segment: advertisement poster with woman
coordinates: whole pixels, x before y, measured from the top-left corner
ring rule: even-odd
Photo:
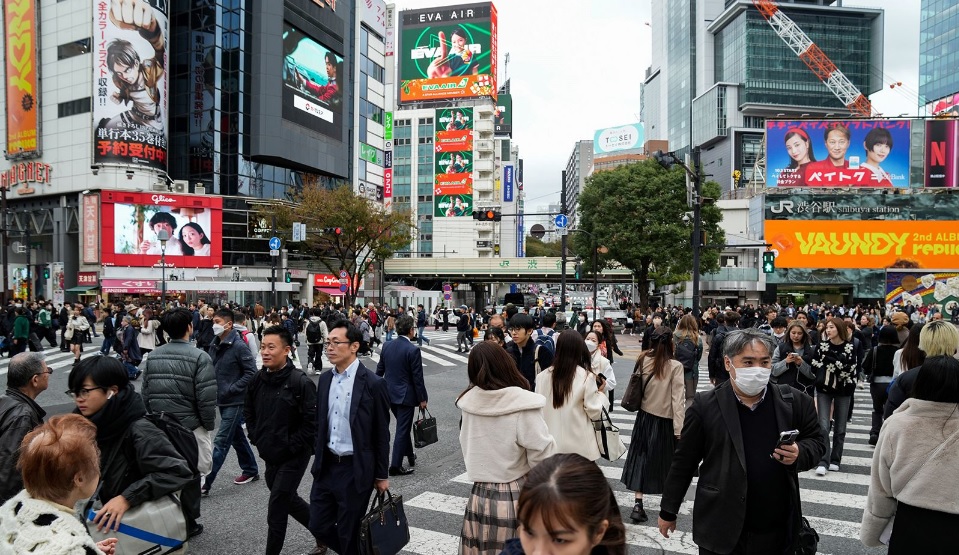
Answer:
[[[93,96],[94,164],[132,164],[163,170],[167,169],[168,107],[168,33],[168,0],[110,0],[95,2],[94,33],[94,92]]]
[[[776,121],[771,120],[766,122],[767,187],[910,187],[910,122],[906,120],[828,120]]]
[[[434,218],[447,217],[472,217],[473,209],[472,194],[445,194],[435,196]]]
[[[435,113],[435,133],[434,143],[436,153],[449,152],[457,152],[472,151],[473,127],[473,110],[470,106],[466,108],[438,109]]]
[[[303,33],[289,23],[285,23],[283,37],[283,93],[282,114],[284,118],[339,140],[341,134],[343,106],[344,58]]]

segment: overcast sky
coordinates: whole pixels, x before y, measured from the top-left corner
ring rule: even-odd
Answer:
[[[595,130],[638,121],[640,109],[640,85],[651,60],[650,13],[650,0],[494,0],[498,12],[500,83],[510,77],[514,111],[513,139],[518,145],[523,159],[527,211],[558,200],[561,175],[576,140],[592,139]],[[916,114],[918,87],[918,45],[920,0],[846,0],[843,5],[885,8],[886,36],[884,67],[884,91],[871,97],[877,110],[885,115]],[[434,0],[396,0],[398,10],[450,5],[457,2]],[[889,91],[888,83],[903,81],[903,87]],[[511,56],[508,67],[503,63],[506,52]]]

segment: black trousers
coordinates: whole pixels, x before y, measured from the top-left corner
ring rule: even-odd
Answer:
[[[312,363],[315,371],[319,373],[322,367],[322,353],[324,348],[323,344],[308,344],[308,363]]]
[[[266,550],[266,555],[280,555],[284,543],[290,516],[309,530],[310,524],[310,506],[297,494],[297,490],[304,475],[311,456],[307,454],[279,464],[266,463],[265,480],[270,493],[268,504],[267,517],[268,531],[267,535]]]
[[[197,525],[197,521],[201,515],[201,485],[202,477],[198,477],[187,484],[181,491],[180,499],[182,511],[186,521],[188,531],[193,530]]]
[[[878,437],[883,420],[884,406],[888,398],[887,388],[889,387],[890,383],[870,383],[870,392],[872,399],[873,410],[872,414],[870,436],[874,437]]]
[[[413,456],[413,445],[411,437],[411,429],[415,413],[415,407],[396,404],[391,404],[391,410],[396,421],[396,427],[390,467],[401,468],[403,456]]]
[[[727,554],[720,554],[701,547],[699,551],[700,555],[782,555],[787,544],[785,531],[779,530],[761,534],[744,530],[733,550]]]
[[[310,529],[318,541],[340,555],[355,555],[359,552],[357,542],[360,523],[368,508],[374,484],[365,485],[358,491],[354,476],[352,456],[337,462],[335,455],[326,451],[316,456],[324,456],[323,470],[320,476],[315,476],[310,498]]]

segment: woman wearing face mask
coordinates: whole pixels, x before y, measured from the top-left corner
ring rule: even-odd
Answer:
[[[633,373],[640,373],[645,384],[641,406],[637,413],[621,481],[629,489],[635,492],[635,502],[630,517],[633,523],[647,522],[648,518],[643,505],[644,493],[662,494],[676,444],[684,423],[685,409],[684,365],[673,358],[672,330],[662,326],[651,333],[651,349],[643,352],[637,360]]]
[[[75,399],[76,411],[96,425],[96,442],[100,452],[101,487],[98,500],[104,505],[96,513],[93,523],[98,530],[118,530],[125,513],[145,502],[155,500],[180,490],[193,479],[193,473],[162,431],[145,418],[146,410],[141,396],[135,390],[122,363],[113,357],[95,357],[84,360],[74,367],[68,376],[69,395]]]
[[[608,359],[603,356],[599,349],[600,335],[596,332],[591,330],[587,333],[585,342],[590,355],[592,373],[598,376],[602,374],[607,380],[606,388],[608,393],[610,404],[609,410],[612,411],[614,404],[614,389],[617,383],[612,366]]]
[[[600,335],[600,349],[603,356],[606,357],[612,365],[614,361],[613,353],[623,356],[623,352],[619,349],[615,335],[609,322],[604,319],[598,319],[592,322],[590,329]]]
[[[779,384],[787,384],[809,394],[814,394],[813,388],[815,377],[811,364],[815,350],[809,341],[809,337],[804,325],[798,321],[794,321],[787,326],[785,342],[780,343],[773,357],[772,376],[773,382]]]
[[[824,454],[816,471],[817,476],[824,476],[827,471],[839,472],[851,399],[855,390],[857,367],[855,349],[846,325],[840,318],[829,318],[825,325],[823,338],[811,363],[816,376],[816,403],[819,420],[825,442],[829,447],[830,419],[831,410],[836,425],[832,428],[833,442]]]
[[[576,324],[576,331],[580,333],[581,336],[585,337],[586,333],[590,330],[590,324],[588,318],[587,312],[580,312],[578,316],[578,320]]]

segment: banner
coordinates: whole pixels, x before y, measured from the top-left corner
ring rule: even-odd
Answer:
[[[767,187],[910,187],[910,120],[804,120],[800,121],[766,120]]]
[[[514,202],[514,167],[511,165],[504,165],[504,172],[503,200],[503,202]]]
[[[83,260],[83,264],[100,264],[100,194],[87,194],[82,196],[82,217],[84,234],[82,238]]]
[[[288,120],[338,140],[342,138],[343,112],[343,91],[339,88],[344,82],[344,58],[305,34],[288,22],[284,22],[282,42],[283,54],[282,117]]]
[[[512,104],[511,93],[500,93],[498,96],[494,113],[495,135],[500,136],[511,136],[512,128]]]
[[[765,220],[880,220],[928,220],[951,219],[959,215],[959,195],[954,195],[947,191],[929,191],[913,190],[911,194],[905,195],[881,194],[877,191],[865,191],[861,194],[800,193],[792,194],[782,194],[778,192],[767,193],[765,199]]]
[[[394,125],[393,112],[384,112],[384,141],[393,141],[393,133]]]
[[[911,304],[915,306],[936,304],[942,306],[947,316],[959,301],[959,272],[919,272],[907,270],[891,269],[886,272],[886,293],[885,300],[886,304],[900,305]]]
[[[959,220],[918,221],[864,220],[859,221],[829,220],[766,220],[765,225],[765,239],[777,253],[776,268],[844,268],[867,269],[896,268],[949,268],[959,266]]]
[[[400,102],[489,96],[496,99],[497,43],[497,12],[492,3],[475,4],[403,11],[400,29],[398,76]]]
[[[63,262],[52,262],[51,267],[52,297],[55,305],[60,305],[64,303],[65,289],[65,281],[64,266]]]
[[[94,89],[93,93],[94,163],[136,165],[165,171],[167,167],[168,111],[168,81],[167,76],[169,44],[168,5],[167,0],[139,0],[143,11],[119,9],[120,0],[95,2],[94,33]]]
[[[473,209],[472,194],[450,194],[450,191],[459,190],[466,190],[453,187],[445,188],[436,187],[442,192],[434,194],[434,218],[441,217],[472,217]],[[467,188],[471,191],[472,187]]]
[[[641,123],[636,123],[616,127],[597,130],[594,134],[594,154],[604,154],[627,150],[642,149],[644,142],[644,125]]]
[[[158,266],[161,262],[161,253],[165,253],[166,267],[219,268],[222,264],[222,197],[109,191],[102,193],[101,245],[103,265],[146,267]],[[159,238],[161,230],[166,231],[169,238],[164,247]]]
[[[959,180],[959,122],[950,119],[948,120],[927,120],[925,130],[925,177],[924,186],[929,187],[956,187]]]
[[[215,150],[214,145],[215,133],[215,77],[216,67],[214,42],[215,34],[211,31],[195,31],[191,33],[191,64],[190,85],[191,90],[189,151],[190,161],[190,174],[201,179],[208,179],[213,173],[216,166],[214,162]],[[213,20],[213,10],[209,8],[209,18]]]
[[[39,64],[38,39],[37,31],[38,21],[36,8],[37,0],[4,0],[3,12],[5,55],[5,67],[6,129],[7,133],[6,154],[11,157],[39,153],[39,127],[38,106],[39,88],[37,68]]]
[[[438,178],[440,175],[455,176],[463,176],[460,174],[471,174],[473,170],[473,153],[471,151],[438,153],[435,156],[435,174]]]

